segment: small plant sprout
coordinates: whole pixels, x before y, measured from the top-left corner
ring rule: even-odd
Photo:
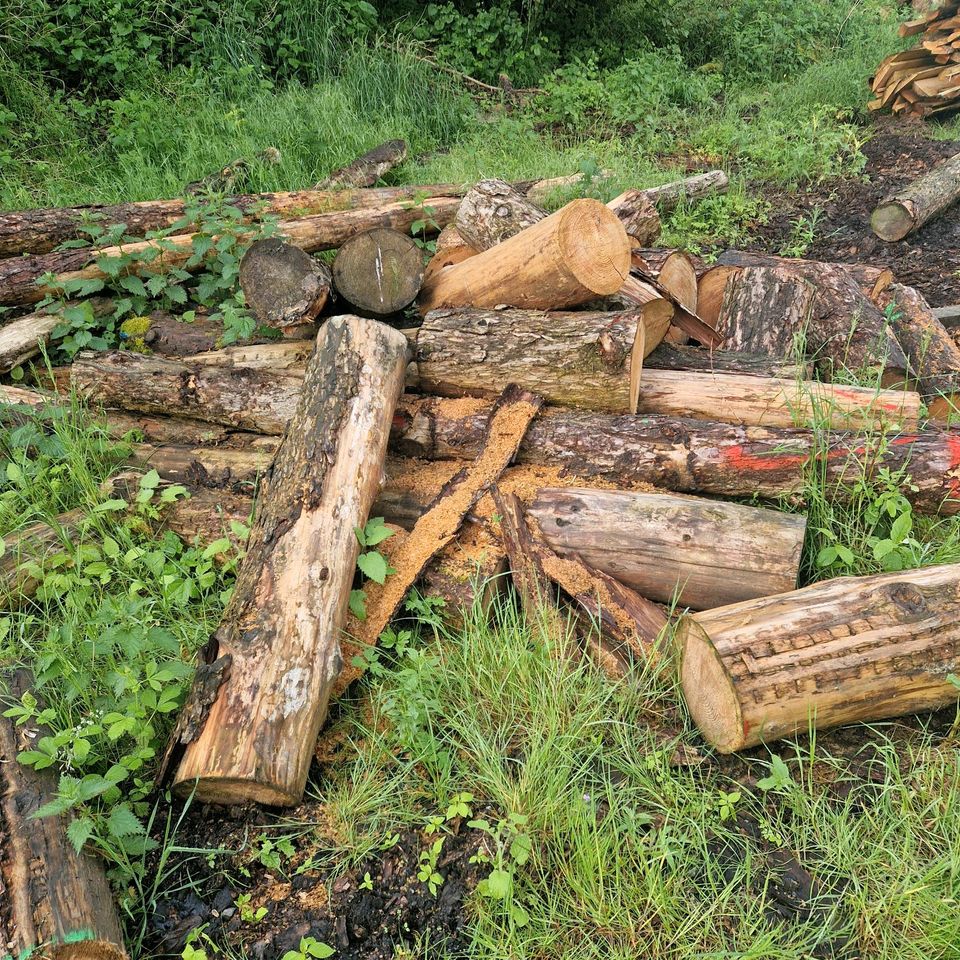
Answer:
[[[434,897],[444,882],[443,876],[437,872],[437,863],[445,840],[441,837],[420,853],[417,877],[420,882],[425,883]]]
[[[336,952],[333,948],[326,944],[317,940],[312,936],[301,938],[297,949],[288,951],[283,954],[282,960],[311,960],[309,959],[322,960],[335,956]]]
[[[449,802],[445,815],[445,819],[449,821],[459,817],[469,817],[472,813],[470,805],[474,799],[473,794],[466,792],[462,792],[454,795]]]
[[[717,808],[721,822],[731,819],[735,816],[737,803],[740,801],[742,795],[740,791],[735,791],[727,792],[720,790],[717,802]]]
[[[765,793],[772,792],[776,793],[785,792],[794,786],[794,782],[786,764],[780,756],[774,754],[771,758],[769,775],[757,781],[757,786]]]
[[[380,551],[369,549],[381,543],[393,535],[394,531],[387,527],[382,516],[370,519],[364,527],[355,529],[355,534],[361,547],[365,548],[358,558],[356,565],[367,578],[379,584],[383,584],[387,576],[396,572],[389,564],[385,556]],[[350,610],[359,620],[366,619],[366,594],[363,589],[351,590],[349,601]]]
[[[265,906],[255,907],[251,905],[251,894],[242,894],[236,898],[235,904],[239,912],[242,922],[255,925],[261,922],[268,915],[268,910]]]

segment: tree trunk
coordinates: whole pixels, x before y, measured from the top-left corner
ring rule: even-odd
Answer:
[[[800,494],[805,490],[807,466],[815,465],[833,499],[842,499],[847,488],[886,469],[895,475],[901,470],[910,476],[911,484],[902,488],[918,512],[951,515],[960,511],[960,444],[952,433],[936,431],[888,436],[885,440],[844,433],[821,433],[804,429],[751,427],[656,416],[616,416],[551,408],[533,422],[518,451],[517,462],[555,468],[564,476],[581,478],[587,484],[601,481],[621,486],[649,483],[672,491],[728,497],[758,497],[773,499]],[[390,445],[397,453],[431,460],[471,458],[480,450],[491,406],[484,401],[403,398],[398,408]]]
[[[893,425],[912,430],[917,428],[921,402],[918,393],[900,390],[877,390],[862,387],[827,384],[816,381],[796,381],[717,372],[696,372],[650,369],[643,372],[636,412],[750,425],[787,427],[814,424],[831,429],[876,429]]]
[[[302,377],[314,346],[314,339],[291,340],[262,344],[233,346],[193,354],[183,358],[184,363],[223,368],[241,368],[266,371],[273,373]]]
[[[421,292],[419,304],[422,314],[441,306],[493,307],[504,303],[525,309],[561,309],[579,305],[597,297],[612,294],[621,287],[629,270],[629,240],[621,223],[611,211],[598,201],[577,200],[519,234],[490,249],[437,273]]]
[[[795,588],[806,526],[805,518],[771,510],[695,498],[583,488],[542,489],[530,509],[549,545],[562,556],[574,554],[592,567],[616,578],[650,600],[706,609]]]
[[[874,232],[882,241],[893,242],[903,239],[952,205],[960,195],[960,154],[955,154],[886,199],[877,206],[871,217],[871,226]]]
[[[728,606],[683,618],[677,635],[682,653],[681,679],[688,706],[703,736],[722,754],[816,729],[936,709],[954,703],[959,693],[947,676],[960,669],[960,564],[873,576],[834,579],[800,590]]]
[[[960,412],[960,349],[919,292],[911,287],[894,283],[880,298],[879,305],[893,304],[896,309],[892,321],[894,331],[908,358],[916,379],[916,385],[927,406],[929,415],[934,419],[947,420]]]
[[[445,396],[496,396],[499,384],[516,383],[542,395],[551,403],[617,412],[635,412],[640,383],[645,329],[640,311],[618,313],[570,312],[543,313],[534,311],[461,309],[432,311],[417,332],[416,357],[420,389]]]
[[[147,268],[153,271],[177,268],[196,269],[201,264],[187,266],[193,255],[193,234],[179,234],[160,240],[138,241],[94,251],[84,249],[0,260],[0,303],[13,305],[37,302],[69,280],[108,280],[108,275],[90,260],[101,257],[143,257],[129,262],[127,272],[134,273]],[[415,223],[424,219],[423,206],[432,207],[431,222],[441,227],[452,220],[461,201],[455,197],[436,197],[424,200],[422,205],[403,203],[318,214],[298,219],[280,221],[276,226],[279,236],[308,253],[337,248],[355,235],[377,227],[388,227],[406,232]],[[47,272],[56,275],[51,285],[37,285],[36,280]]]
[[[478,252],[490,249],[547,217],[547,212],[522,195],[503,180],[490,179],[478,182],[463,198],[455,220],[455,228],[464,242]]]
[[[326,264],[300,249],[276,237],[254,242],[242,256],[239,271],[239,282],[248,307],[259,322],[270,327],[283,329],[311,322],[316,319],[328,300],[331,284],[331,274]]]
[[[812,374],[811,364],[796,362],[789,359],[779,360],[764,355],[728,350],[708,350],[698,347],[682,346],[663,342],[644,359],[645,370],[666,370],[729,373],[790,380],[809,380]]]
[[[57,796],[57,778],[53,768],[37,771],[16,762],[17,753],[35,749],[37,739],[50,733],[30,723],[17,726],[13,720],[0,716],[0,815],[0,942],[4,955],[23,958],[33,956],[59,960],[126,960],[127,955],[109,886],[102,863],[89,853],[77,853],[67,835],[69,815],[33,818],[34,812]],[[16,670],[10,679],[9,696],[18,703],[33,686],[26,670]]]
[[[651,285],[630,274],[616,295],[608,299],[607,304],[615,308],[630,310],[639,307],[642,311],[645,335],[644,340],[644,353],[649,354],[663,341],[671,327],[671,322],[676,312],[672,303],[666,299]]]
[[[269,804],[292,805],[301,799],[317,734],[326,715],[330,693],[341,667],[339,632],[344,623],[359,550],[355,528],[364,526],[375,497],[386,451],[390,418],[402,388],[408,342],[396,330],[346,315],[332,319],[323,327],[308,368],[297,410],[274,464],[233,593],[213,641],[208,672],[221,679],[211,702],[209,677],[201,676],[192,693],[203,695],[209,706],[206,716],[195,717],[188,702],[177,733],[184,751],[175,780],[178,789],[208,802],[231,803],[253,800]]]
[[[631,190],[621,194],[606,205],[618,216],[633,243],[641,247],[648,247],[655,243],[659,237],[661,229],[661,222],[657,210],[646,191]]]
[[[333,265],[333,279],[338,294],[347,302],[362,311],[377,317],[383,317],[398,313],[411,304],[420,291],[424,277],[424,264],[422,251],[410,237],[393,230],[379,228],[353,237],[340,248]]]
[[[371,187],[388,172],[406,160],[408,150],[406,142],[401,139],[384,142],[356,159],[351,163],[334,171],[315,186],[315,190],[345,189]]]
[[[676,207],[681,200],[693,201],[716,194],[726,193],[729,183],[727,175],[722,170],[712,170],[678,181],[647,189],[645,193],[661,212],[667,212]]]

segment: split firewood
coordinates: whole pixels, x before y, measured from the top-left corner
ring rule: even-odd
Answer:
[[[25,304],[37,302],[69,280],[107,280],[108,276],[91,258],[138,256],[129,262],[128,271],[134,274],[143,269],[199,269],[202,263],[193,264],[193,234],[179,234],[159,240],[143,240],[97,250],[81,249],[0,260],[0,304]],[[410,203],[395,203],[377,207],[345,210],[280,221],[277,225],[278,236],[308,253],[337,248],[355,235],[377,227],[387,227],[404,231],[423,219],[421,208]],[[460,201],[458,197],[436,197],[425,200],[424,204],[432,208],[431,223],[441,228],[454,217]],[[49,272],[55,277],[50,285],[38,285],[36,280]]]
[[[392,555],[391,563],[397,569],[382,585],[370,584],[368,590],[366,619],[357,624],[354,636],[358,648],[373,646],[399,609],[407,593],[421,576],[428,562],[454,538],[468,513],[511,462],[530,423],[542,406],[542,398],[510,385],[491,410],[486,438],[476,459],[445,484],[431,506],[416,523],[401,549]],[[338,680],[338,690],[351,678],[349,667]]]
[[[371,187],[387,173],[406,160],[408,150],[406,142],[401,139],[384,142],[356,159],[351,163],[334,171],[316,185],[314,190],[322,190]]]
[[[872,231],[882,240],[889,242],[902,240],[952,205],[960,195],[960,154],[956,154],[938,165],[879,204],[873,212],[871,222]],[[956,83],[960,87],[960,76]]]
[[[940,321],[936,318],[924,297],[915,288],[893,283],[880,299],[881,306],[891,305],[895,308],[890,317],[894,331],[909,360],[916,382],[916,387],[926,403],[929,415],[936,419],[946,420],[960,412],[960,349]]]
[[[948,706],[959,696],[948,675],[960,669],[960,565],[946,565],[874,576],[838,578],[792,592],[749,601],[685,617],[680,624],[678,638],[682,656],[681,681],[690,712],[706,740],[723,754],[755,745],[847,723],[871,721]]]
[[[243,255],[239,269],[239,282],[248,307],[259,322],[270,327],[283,329],[310,323],[316,319],[328,300],[331,284],[330,270],[325,264],[297,247],[278,238],[270,238],[254,242]]]
[[[515,383],[543,395],[548,402],[616,412],[635,412],[640,383],[645,333],[644,321],[639,311],[617,313],[455,309],[431,311],[417,332],[416,357],[420,390],[446,396],[496,396],[499,384]]]
[[[126,960],[127,954],[103,863],[89,852],[77,852],[68,836],[71,815],[33,817],[40,808],[57,797],[57,776],[52,768],[37,771],[16,761],[19,752],[36,750],[36,741],[50,732],[31,723],[20,724],[0,715],[0,852],[0,944],[5,956],[23,958],[35,956],[56,960]],[[34,688],[28,671],[16,669],[9,678],[7,695],[17,703]]]
[[[610,298],[611,302],[620,305],[645,305],[656,300],[665,300],[673,307],[667,334],[672,326],[706,346],[711,347],[719,346],[722,339],[715,328],[704,323],[700,317],[684,308],[676,298],[668,291],[651,283],[639,269],[631,266],[631,272],[615,296]]]
[[[679,345],[663,342],[644,358],[644,370],[663,370],[732,373],[761,377],[791,380],[809,380],[812,376],[812,368],[809,363],[788,359],[780,360],[766,355],[730,350],[709,350],[698,347]]]
[[[378,317],[386,317],[401,311],[411,304],[420,291],[424,277],[424,265],[422,251],[411,237],[390,229],[378,228],[355,236],[342,245],[336,256],[333,266],[333,279],[338,294],[348,303],[365,313]]]
[[[257,802],[286,805],[298,803],[302,795],[317,733],[325,718],[330,694],[341,667],[339,632],[345,621],[359,548],[354,529],[365,525],[379,483],[394,406],[402,388],[407,356],[407,340],[398,332],[375,322],[346,316],[330,319],[323,327],[309,365],[296,412],[274,464],[231,599],[210,645],[209,663],[202,668],[172,741],[183,754],[174,781],[177,789],[209,802]]]
[[[960,511],[960,447],[951,433],[932,430],[889,436],[883,441],[848,433],[825,433],[796,428],[768,428],[654,416],[612,415],[550,408],[533,422],[517,453],[517,463],[555,467],[564,475],[583,478],[585,484],[601,481],[626,487],[646,482],[672,491],[728,497],[760,497],[773,500],[803,493],[809,465],[815,464],[830,499],[842,500],[855,482],[885,469],[896,475],[902,470],[912,481],[902,489],[919,513],[952,515]],[[402,455],[427,459],[470,459],[481,449],[490,410],[489,402],[407,397],[399,404],[391,441],[392,449]]]
[[[562,556],[574,554],[592,567],[616,578],[650,600],[705,609],[795,588],[805,531],[805,517],[772,510],[697,498],[584,488],[542,489],[529,509],[549,545]]]
[[[634,248],[632,255],[632,267],[645,279],[668,292],[673,300],[691,314],[697,315],[698,287],[696,271],[692,262],[688,256],[680,251],[667,249]]]
[[[622,285],[629,270],[630,249],[629,240],[619,219],[599,201],[577,200],[492,249],[482,252],[436,274],[421,292],[419,303],[421,314],[442,306],[494,307],[503,304],[529,309],[562,309],[615,293]]]
[[[705,324],[715,330],[719,327],[719,321],[721,308],[727,280],[732,275],[738,272],[739,267],[719,265],[710,267],[698,277],[698,314]]]
[[[659,214],[647,191],[639,190],[631,190],[620,194],[606,205],[616,213],[633,243],[641,247],[649,247],[656,242],[660,235],[661,225]]]
[[[607,300],[608,305],[620,309],[629,310],[639,308],[642,312],[645,335],[644,340],[644,354],[649,354],[666,338],[671,328],[672,321],[677,311],[673,304],[668,300],[653,286],[631,273],[627,278],[618,293]]]
[[[548,213],[501,179],[481,180],[464,196],[454,222],[456,230],[464,242],[478,252],[489,249],[547,217]]]
[[[729,186],[729,179],[722,170],[711,170],[682,180],[647,189],[646,194],[661,212],[668,212],[677,206],[681,201],[695,201],[711,195],[726,193]]]

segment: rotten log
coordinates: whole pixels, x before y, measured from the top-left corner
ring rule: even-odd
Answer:
[[[419,304],[421,314],[442,306],[494,307],[503,304],[528,309],[560,309],[576,306],[598,297],[613,294],[621,287],[629,271],[630,248],[629,240],[619,219],[598,200],[576,200],[550,216],[493,248],[436,273],[420,293]]]
[[[250,245],[241,259],[239,270],[239,282],[248,307],[259,322],[270,327],[283,329],[309,323],[315,320],[328,300],[331,284],[330,270],[326,264],[293,245],[275,237],[257,241]]]
[[[680,345],[663,342],[644,358],[644,370],[666,370],[733,373],[762,377],[792,380],[809,380],[812,375],[811,365],[802,361],[780,360],[765,355],[729,350],[709,350],[698,347]]]
[[[677,181],[646,189],[645,193],[661,212],[668,212],[674,209],[681,201],[690,202],[696,201],[712,195],[726,193],[729,186],[729,179],[722,170],[712,170]]]
[[[551,548],[562,556],[575,555],[594,568],[615,578],[651,600],[702,610],[795,588],[807,521],[801,516],[767,509],[688,497],[586,488],[545,489],[541,490],[529,510]]]
[[[960,154],[956,154],[940,163],[914,181],[900,189],[880,203],[874,210],[871,217],[871,229],[882,241],[891,242],[902,240],[955,203],[960,194]]]
[[[251,159],[240,157],[226,164],[215,172],[188,183],[183,190],[188,195],[202,195],[212,193],[234,193],[239,186],[244,186],[249,176],[251,165]],[[278,165],[282,158],[279,150],[274,147],[268,147],[254,155],[253,161],[265,165]]]
[[[53,768],[35,770],[16,761],[18,753],[35,750],[38,739],[49,735],[49,731],[32,723],[18,724],[0,714],[0,854],[0,950],[9,957],[42,957],[48,960],[126,960],[127,954],[103,863],[87,851],[77,852],[67,834],[72,814],[36,818],[33,814],[57,797],[57,776]],[[15,670],[9,680],[8,697],[18,704],[33,688],[28,671]]]
[[[767,742],[847,723],[872,721],[944,707],[956,701],[959,693],[948,677],[960,669],[960,564],[863,577],[837,578],[800,590],[736,604],[683,618],[677,634],[682,657],[681,680],[689,709],[704,738],[722,754]]]
[[[275,460],[231,599],[213,639],[210,671],[221,679],[206,716],[178,729],[182,757],[174,781],[176,788],[208,802],[258,802],[283,805],[295,804],[301,799],[317,734],[326,714],[330,693],[341,667],[339,632],[345,621],[359,547],[354,531],[365,524],[375,497],[386,449],[390,419],[402,386],[407,354],[406,339],[396,331],[374,322],[346,316],[330,319],[321,330],[295,414]],[[209,696],[201,681],[193,692]]]
[[[420,291],[424,277],[424,265],[422,251],[411,237],[390,229],[378,228],[355,236],[342,245],[333,263],[333,279],[337,292],[345,301],[366,314],[383,317],[398,313],[411,304]]]
[[[346,166],[337,169],[315,185],[315,190],[339,190],[353,188],[373,187],[387,172],[406,161],[408,149],[406,143],[402,138],[384,142],[359,157]]]
[[[49,342],[52,332],[63,323],[63,316],[58,312],[41,310],[16,319],[0,328],[0,374],[6,373],[40,354]]]
[[[510,310],[449,309],[430,312],[417,332],[416,357],[420,390],[446,396],[496,396],[499,384],[514,383],[541,394],[550,403],[617,412],[636,412],[646,328],[640,311],[617,313],[589,312],[549,312]]]
[[[507,182],[497,179],[481,180],[464,196],[454,222],[455,228],[464,242],[478,252],[490,249],[547,217],[547,212],[514,189]]]

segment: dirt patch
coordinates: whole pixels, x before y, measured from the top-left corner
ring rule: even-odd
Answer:
[[[878,122],[874,136],[862,148],[868,161],[862,178],[816,184],[794,192],[761,190],[773,207],[769,223],[756,229],[756,241],[746,248],[782,254],[795,235],[795,221],[820,209],[814,240],[804,255],[809,259],[863,263],[891,268],[898,281],[915,287],[935,306],[960,303],[960,206],[949,209],[904,240],[890,245],[879,240],[870,229],[870,215],[878,202],[946,158],[960,152],[960,141],[934,141],[926,138],[927,126],[919,122],[891,121],[885,117]]]

